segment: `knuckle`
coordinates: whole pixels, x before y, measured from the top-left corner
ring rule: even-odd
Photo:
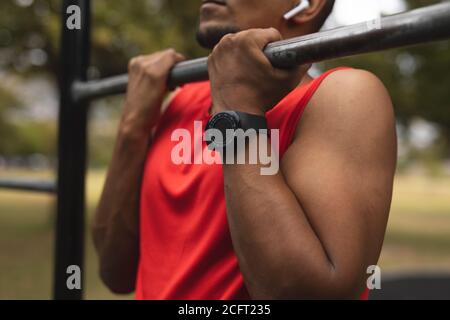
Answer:
[[[171,48],[167,49],[164,52],[165,55],[171,57],[175,57],[177,53],[175,49]]]
[[[134,71],[139,70],[141,66],[142,58],[142,56],[137,56],[139,57],[132,58],[129,62],[128,66],[129,70]]]
[[[177,54],[176,50],[171,48],[164,51],[163,50],[163,54],[158,59],[160,63],[164,63],[165,64],[169,63],[170,64],[175,62],[177,58]]]
[[[272,27],[267,30],[267,34],[275,38],[281,38],[281,33],[275,28]]]
[[[128,66],[128,68],[131,70],[135,68],[137,64],[137,58],[133,58],[129,61]]]
[[[235,43],[237,36],[233,34],[226,34],[222,39],[219,44],[222,45],[228,45],[226,46],[233,45]]]

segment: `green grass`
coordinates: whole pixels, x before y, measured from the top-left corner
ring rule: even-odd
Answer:
[[[395,190],[388,230],[380,262],[383,271],[414,270],[450,270],[450,177],[438,178],[429,178],[422,176],[397,176],[395,186]],[[54,213],[55,202],[53,196],[6,191],[0,191],[0,299],[51,299],[51,285],[53,265]],[[97,274],[97,260],[89,233],[86,236],[85,290],[87,299],[110,299],[123,298],[112,294],[103,286]],[[90,171],[88,180],[87,201],[88,214],[90,218],[103,185],[104,171]],[[29,172],[16,172],[1,172],[2,176],[22,174],[30,175]],[[33,174],[37,176],[49,176],[46,174]],[[124,298],[132,298],[132,295]]]
[[[450,270],[450,177],[433,178],[422,176],[397,176],[395,186],[394,195],[388,228],[380,264],[386,270],[421,270],[425,271],[442,270]]]
[[[50,195],[40,195],[11,191],[0,191],[0,299],[50,299],[52,295],[53,247],[54,235],[54,218],[55,198]],[[86,231],[85,284],[86,299],[111,299],[124,298],[111,294],[101,282],[97,274],[98,265],[90,234]],[[103,172],[92,171],[89,175],[88,181],[87,198],[88,224],[98,198],[103,184]],[[2,173],[3,177],[10,175],[14,176],[31,173],[17,172]],[[31,175],[34,176],[50,176],[50,174]],[[87,225],[85,230],[89,231],[89,226]],[[132,298],[132,296],[126,296],[125,298]]]

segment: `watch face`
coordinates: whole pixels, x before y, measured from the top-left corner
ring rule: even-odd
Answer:
[[[209,121],[205,137],[208,142],[208,145],[222,148],[230,143],[234,140],[234,134],[227,133],[227,130],[235,131],[239,125],[239,116],[234,112],[222,112],[217,114]],[[209,130],[214,129],[216,130]]]

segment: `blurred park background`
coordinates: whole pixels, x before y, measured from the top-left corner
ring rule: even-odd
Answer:
[[[371,54],[314,65],[314,74],[332,67],[343,65],[370,70],[382,79],[392,95],[398,120],[399,160],[390,220],[380,264],[383,274],[403,272],[450,272],[450,41],[435,44]],[[59,66],[60,0],[1,0],[0,5],[0,178],[15,176],[54,177],[56,162],[56,126],[58,101],[57,76]],[[88,77],[94,79],[126,72],[127,61],[133,56],[172,47],[192,58],[207,54],[197,46],[194,37],[200,0],[144,0],[122,1],[93,0],[93,18],[92,59]],[[0,190],[0,299],[51,299],[52,282],[55,199],[50,196]],[[103,182],[106,167],[110,158],[123,97],[112,97],[94,103],[90,111],[89,138],[90,143],[87,200],[87,210],[90,217],[93,213]],[[439,2],[430,0],[336,0],[336,8],[325,29],[358,22]],[[89,234],[85,235],[87,248],[85,271],[87,299],[101,299],[118,298],[107,291],[100,281],[97,272],[97,261]]]

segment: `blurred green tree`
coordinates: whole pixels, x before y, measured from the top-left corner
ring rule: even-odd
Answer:
[[[10,122],[8,118],[8,112],[14,107],[20,106],[19,102],[15,98],[15,97],[8,92],[4,90],[0,86],[0,153],[7,154],[12,152],[14,148],[18,133],[16,129]]]
[[[439,125],[447,143],[447,153],[450,148],[450,73],[448,72],[450,64],[450,40],[437,43],[428,44],[347,58],[327,62],[322,64],[323,69],[339,65],[345,65],[372,71],[381,78],[390,92],[393,99],[398,120],[406,125],[414,118],[420,117]],[[410,9],[439,3],[439,0],[406,0]]]
[[[195,38],[200,0],[185,1],[175,0],[143,0],[121,1],[94,0],[93,3],[92,66],[90,73],[91,77],[103,77],[125,72],[128,60],[135,55],[151,53],[168,47],[172,47],[192,58],[206,54],[196,43]],[[365,55],[322,63],[321,68],[327,68],[338,65],[346,65],[372,71],[380,77],[389,89],[395,104],[398,119],[406,124],[414,117],[421,117],[440,125],[450,144],[450,92],[448,88],[450,81],[450,75],[447,71],[450,61],[450,41]],[[8,0],[0,2],[0,70],[27,76],[42,73],[53,75],[57,73],[59,63],[59,39],[61,19],[61,0]],[[406,0],[410,8],[438,3],[438,0]]]

